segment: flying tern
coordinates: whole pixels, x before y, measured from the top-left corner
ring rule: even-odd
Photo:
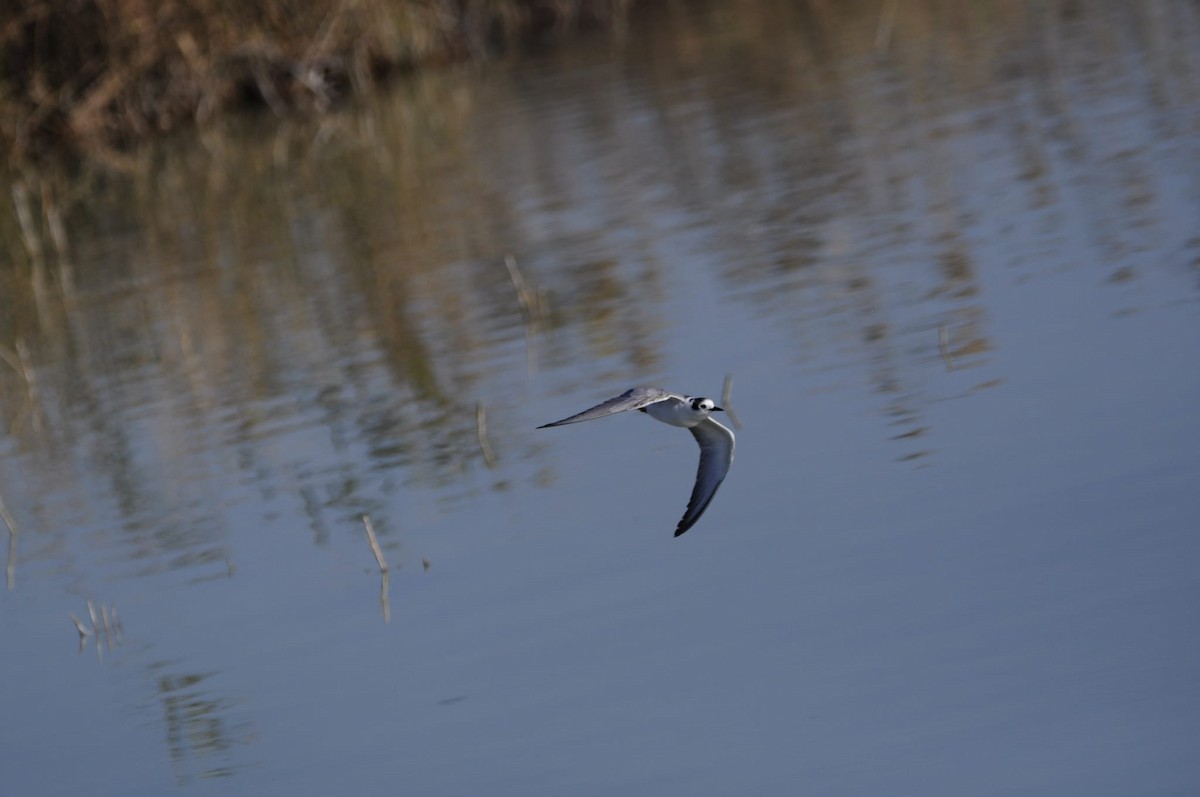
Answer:
[[[654,387],[634,387],[622,394],[577,414],[537,428],[548,428],[601,418],[631,410],[637,410],[670,425],[689,429],[700,448],[700,460],[695,482],[687,508],[674,533],[675,538],[682,535],[694,525],[705,511],[728,472],[733,460],[735,444],[734,433],[710,416],[712,412],[724,411],[708,398],[682,395]]]

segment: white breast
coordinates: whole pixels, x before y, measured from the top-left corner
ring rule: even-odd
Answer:
[[[647,414],[659,421],[678,427],[691,428],[701,422],[708,416],[709,412],[692,410],[690,403],[669,399],[645,407]]]

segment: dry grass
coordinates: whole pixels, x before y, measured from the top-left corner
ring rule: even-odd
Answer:
[[[582,20],[608,19],[624,12],[624,0],[254,0],[19,0],[0,12],[0,149],[11,161],[55,150],[118,146],[195,121],[202,122],[233,107],[264,105],[279,113],[320,111],[348,93],[361,92],[390,73],[435,61],[477,57],[522,37],[566,28]]]

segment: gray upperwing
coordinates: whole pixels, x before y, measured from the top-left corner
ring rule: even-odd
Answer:
[[[620,395],[575,415],[536,428],[546,428],[596,419],[626,411],[640,409],[655,403],[672,398],[680,399],[676,395],[659,388],[649,387],[635,387]]]
[[[710,417],[690,429],[700,447],[700,459],[695,484],[685,513],[679,523],[673,536],[678,537],[690,529],[702,516],[728,472],[733,460],[735,441],[732,431]]]

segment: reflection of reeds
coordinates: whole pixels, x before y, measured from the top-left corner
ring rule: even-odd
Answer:
[[[540,316],[540,312],[535,311],[535,300],[528,288],[514,256],[509,254],[504,257],[504,262],[515,290],[523,315],[527,322],[534,322]]]
[[[949,348],[949,337],[948,330],[945,324],[940,324],[938,329],[939,339],[939,348],[941,356],[947,371],[951,371],[955,369],[955,365],[952,353]]]
[[[884,0],[875,34],[875,48],[880,51],[885,51],[889,44],[895,20],[899,0]]]
[[[465,150],[473,96],[452,80],[414,80],[410,90],[378,105],[370,115],[342,113],[280,129],[274,139],[212,133],[206,145],[167,158],[149,148],[119,163],[122,173],[88,165],[74,183],[48,169],[45,178],[29,182],[22,209],[0,202],[0,246],[19,256],[0,265],[0,388],[0,429],[27,434],[32,411],[34,426],[58,432],[71,422],[118,431],[107,394],[96,386],[121,373],[133,360],[118,360],[106,342],[120,341],[135,358],[151,357],[171,380],[193,394],[184,401],[211,421],[222,405],[245,406],[281,396],[290,364],[302,357],[328,388],[330,416],[361,425],[375,453],[392,465],[421,461],[420,478],[445,482],[463,472],[476,432],[469,404],[459,407],[455,396],[467,394],[474,352],[503,341],[469,317],[477,307],[507,318],[514,303],[511,294],[497,293],[483,275],[495,273],[500,232],[485,222],[483,207],[454,207],[464,232],[451,242],[430,233],[458,199],[458,186],[429,180],[425,164],[447,149]],[[368,383],[343,384],[340,374],[315,362],[340,363],[363,345],[378,352],[381,369]],[[76,280],[54,279],[61,258],[54,228],[83,254]],[[93,250],[106,227],[137,231],[101,244],[109,253]],[[250,438],[261,433],[262,420],[247,412],[242,427]],[[305,351],[296,351],[293,333],[298,325],[312,331]],[[214,402],[215,391],[232,376],[233,392]],[[118,481],[133,488],[146,480],[130,473]],[[371,408],[358,413],[343,391]],[[357,324],[343,322],[348,307],[356,308]],[[318,209],[295,197],[322,197]],[[153,341],[139,332],[153,328],[163,333]],[[43,265],[35,266],[30,250],[39,252]],[[330,262],[340,277],[326,279]],[[311,224],[317,213],[331,223]]]
[[[480,449],[488,468],[494,470],[497,465],[496,458],[491,446],[487,431],[486,411],[482,402],[477,402],[476,407],[476,419],[477,433]]]
[[[6,579],[7,587],[10,591],[14,589],[15,583],[15,574],[17,558],[17,545],[18,533],[16,523],[9,512],[1,495],[0,497],[0,518],[4,521],[9,533],[9,539],[6,569]]]
[[[27,346],[23,339],[18,339],[14,346],[15,350],[11,351],[0,346],[0,358],[14,370],[20,378],[24,388],[24,402],[11,425],[13,429],[19,426],[24,420],[28,412],[32,418],[32,423],[35,432],[40,432],[42,428],[42,419],[36,377],[30,364],[30,359]]]
[[[515,291],[524,321],[527,352],[528,371],[532,374],[537,368],[537,339],[543,314],[543,296],[540,292],[530,291],[514,255],[508,254],[503,259]]]
[[[390,572],[385,570],[381,572],[380,579],[380,593],[379,598],[382,617],[385,623],[390,623]]]
[[[149,666],[150,674],[154,677],[156,696],[163,710],[163,732],[170,761],[178,785],[187,785],[195,778],[210,783],[217,779],[226,779],[234,771],[235,752],[247,743],[247,728],[238,719],[238,703],[222,695],[217,684],[216,673],[186,669],[178,672],[179,663],[159,661]]]
[[[197,147],[173,141],[82,164],[75,173],[21,170],[0,202],[0,339],[12,367],[0,367],[0,432],[9,431],[27,482],[84,497],[86,481],[100,478],[133,532],[122,540],[139,558],[211,542],[219,501],[184,517],[151,474],[180,490],[202,482],[187,470],[201,451],[236,449],[239,473],[213,477],[271,487],[294,462],[274,462],[258,443],[300,423],[318,424],[336,444],[321,468],[306,469],[298,492],[355,505],[378,473],[448,488],[482,464],[479,421],[464,397],[495,395],[525,378],[502,350],[525,335],[551,367],[584,360],[609,363],[622,377],[652,368],[661,355],[673,272],[662,261],[696,242],[674,225],[703,229],[726,301],[756,303],[762,316],[793,321],[807,348],[826,317],[852,324],[886,395],[911,405],[904,346],[893,339],[908,326],[888,318],[888,272],[923,273],[947,308],[947,349],[963,368],[988,346],[974,236],[953,234],[979,211],[970,187],[959,183],[958,120],[977,119],[985,97],[986,129],[1008,142],[1040,202],[1054,203],[1070,181],[1047,175],[1055,138],[1084,154],[1102,140],[1070,119],[1090,95],[1060,90],[1081,74],[1080,47],[1113,55],[1111,63],[1147,64],[1147,88],[1166,103],[1197,96],[1192,69],[1158,66],[1194,63],[1194,13],[1185,5],[1160,5],[1162,37],[1125,37],[1106,19],[1138,16],[1150,3],[1064,17],[1035,5],[893,2],[886,53],[876,52],[881,5],[766,2],[663,5],[667,33],[633,29],[621,80],[636,79],[638,92],[613,91],[587,109],[597,124],[579,125],[578,89],[594,85],[573,69],[568,90],[499,73],[482,85],[443,73],[421,74],[362,110],[342,110],[245,134],[236,119],[206,128]],[[506,416],[491,408],[491,442],[509,465]],[[660,93],[654,132],[644,129],[643,89]],[[1124,216],[1100,211],[1101,226],[1121,233]],[[145,522],[154,511],[174,521],[169,532]],[[1120,191],[1091,191],[1084,204],[1105,202]],[[570,128],[562,141],[539,138],[543,131]],[[741,97],[737,118],[730,116],[729,97]],[[922,351],[933,344],[923,323]]]

